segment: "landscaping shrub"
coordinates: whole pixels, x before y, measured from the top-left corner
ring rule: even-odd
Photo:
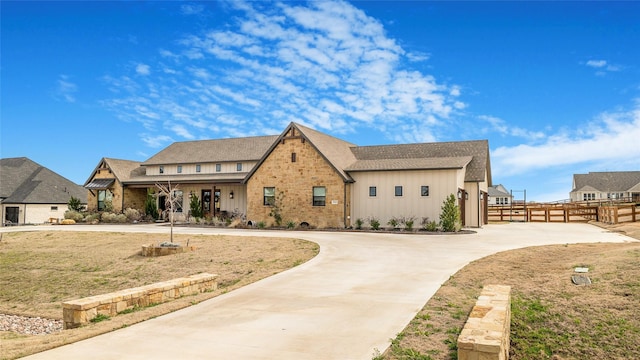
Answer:
[[[398,226],[399,222],[399,220],[397,218],[393,217],[391,217],[388,222],[387,225],[389,225],[394,229]]]
[[[84,208],[83,203],[82,205],[81,200],[72,196],[68,202],[68,208],[73,211],[77,212],[81,212]]]
[[[378,219],[374,217],[371,217],[368,219],[371,229],[375,230],[379,230],[380,228],[380,223],[379,219]]]
[[[77,211],[73,210],[67,210],[64,214],[64,219],[70,219],[75,221],[73,222],[79,222],[83,221],[84,217],[85,216],[81,213]]]
[[[157,220],[159,218],[159,214],[156,202],[152,191],[148,189],[147,194],[147,196],[145,200],[145,215],[152,218],[153,220]]]
[[[361,230],[362,228],[362,226],[364,222],[361,218],[357,218],[359,219],[356,219],[355,224],[356,224],[356,228],[357,230]]]
[[[142,217],[140,213],[141,212],[136,209],[129,208],[125,209],[124,214],[126,217],[128,221],[132,222],[141,220]]]
[[[461,227],[461,218],[460,211],[456,203],[456,199],[454,195],[450,194],[444,201],[441,209],[440,220],[440,224],[443,231],[448,232],[455,232],[460,231]]]

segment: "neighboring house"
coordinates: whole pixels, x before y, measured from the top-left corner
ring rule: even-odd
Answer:
[[[500,206],[505,205],[511,205],[512,201],[512,194],[501,184],[497,184],[499,185],[488,187],[489,201],[489,205],[496,205]]]
[[[211,216],[224,216],[232,213],[243,214],[251,223],[264,222],[269,225],[274,223],[274,212],[281,216],[283,225],[289,222],[323,228],[340,228],[352,226],[356,219],[378,218],[383,227],[391,217],[413,217],[417,228],[424,217],[437,222],[443,202],[450,193],[458,198],[464,225],[476,227],[486,223],[487,191],[491,183],[488,141],[409,144],[361,147],[293,122],[279,136],[271,136],[180,142],[174,143],[127,173],[127,179],[119,179],[124,197],[119,208],[135,207],[139,209],[148,189],[154,189],[156,184],[170,182],[182,199],[180,212],[184,215],[189,211],[189,196],[195,195],[200,199],[204,212]],[[106,186],[95,170],[85,185],[89,188],[99,180],[99,185]],[[89,208],[97,208],[97,199],[89,196]],[[117,184],[116,173],[109,175],[110,185]],[[119,200],[113,190],[114,205]]]
[[[37,224],[61,220],[68,209],[68,203],[72,196],[79,199],[82,204],[86,204],[86,192],[82,187],[25,157],[9,158],[0,159],[0,211],[3,225],[28,224]]]
[[[574,174],[573,179],[573,188],[570,194],[571,201],[598,201],[623,200],[640,202],[640,171],[620,171],[618,172],[591,172],[587,174]]]

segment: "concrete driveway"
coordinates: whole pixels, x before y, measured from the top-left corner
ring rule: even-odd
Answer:
[[[488,225],[471,235],[417,235],[366,233],[268,231],[220,229],[175,228],[176,233],[221,234],[295,237],[318,242],[321,250],[317,257],[295,268],[191,307],[126,328],[28,357],[34,359],[228,359],[371,359],[376,350],[383,352],[397,333],[401,331],[448,277],[473,260],[501,251],[538,245],[590,242],[622,242],[635,240],[588,224],[513,223],[502,225]],[[168,228],[152,225],[112,226],[56,226],[35,228],[49,230],[168,232]]]

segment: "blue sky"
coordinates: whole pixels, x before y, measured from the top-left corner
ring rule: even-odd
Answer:
[[[527,200],[552,201],[568,198],[574,172],[640,170],[640,2],[432,2],[426,1],[208,2],[61,2],[1,1],[1,135],[0,157],[25,156],[82,185],[102,157],[144,161],[174,141],[277,134],[292,120],[360,145],[489,139],[494,182],[512,190],[527,190]]]

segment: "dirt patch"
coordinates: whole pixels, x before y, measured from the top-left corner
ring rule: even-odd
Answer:
[[[592,359],[596,358],[619,359],[640,358],[640,288],[640,242],[617,244],[587,244],[535,247],[499,253],[473,262],[454,275],[442,286],[404,330],[393,340],[390,348],[376,359],[457,359],[457,338],[483,286],[489,284],[511,285],[512,289],[511,359]],[[607,231],[615,231],[640,240],[640,222],[615,225],[599,224]],[[585,286],[574,285],[571,280],[575,267],[587,267],[592,284]]]
[[[131,313],[119,315],[108,320],[55,334],[39,336],[22,335],[10,332],[0,332],[0,353],[2,358],[16,358],[104,333],[180,309],[240,287],[303,263],[315,256],[319,250],[317,244],[301,240],[282,238],[215,236],[195,235],[174,235],[174,242],[195,247],[194,251],[159,257],[142,257],[140,253],[142,245],[164,241],[163,235],[153,234],[76,232],[21,232],[3,234],[0,244],[0,313],[62,319],[62,301],[135,287],[203,272],[218,274],[219,289],[214,292],[186,297]]]

